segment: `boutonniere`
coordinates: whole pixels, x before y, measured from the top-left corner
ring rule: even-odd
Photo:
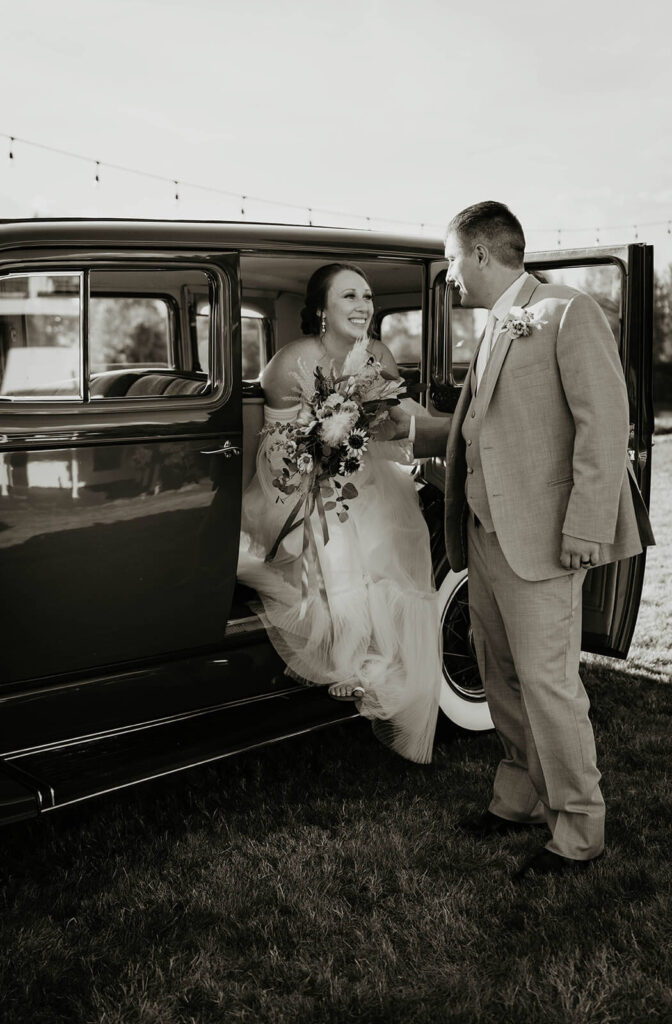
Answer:
[[[503,328],[511,332],[513,338],[529,336],[533,330],[538,330],[548,322],[540,320],[534,313],[527,309],[514,306],[511,309],[504,323]]]

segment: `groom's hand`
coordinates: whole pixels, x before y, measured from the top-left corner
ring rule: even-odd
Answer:
[[[406,439],[409,435],[411,416],[399,405],[389,407],[389,418],[390,422],[393,426],[393,432],[388,439],[395,440]]]
[[[600,556],[600,544],[565,534],[562,534],[560,560],[564,569],[572,569],[587,568],[598,563]]]
[[[416,431],[413,449],[415,458],[441,457],[445,455],[447,440],[451,424],[452,416],[443,417],[419,416],[416,420]],[[394,430],[391,440],[406,439],[409,435],[411,416],[400,406],[392,406],[389,411],[389,417]]]

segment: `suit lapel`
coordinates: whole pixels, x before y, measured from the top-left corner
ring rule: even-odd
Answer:
[[[481,380],[481,385],[480,389],[482,406],[482,415],[484,415],[489,405],[498,378],[513,338],[509,329],[499,333],[484,374]],[[530,300],[539,283],[536,278],[528,274],[527,278],[523,283],[512,306],[526,306]]]

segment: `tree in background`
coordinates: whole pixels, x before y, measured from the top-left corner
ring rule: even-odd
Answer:
[[[672,407],[672,264],[663,271],[654,275],[653,352],[653,389],[654,403],[658,411]]]
[[[136,297],[92,297],[90,304],[89,339],[91,368],[94,372],[116,367],[139,365],[165,367],[169,365],[170,349],[169,318],[167,304],[159,299]]]

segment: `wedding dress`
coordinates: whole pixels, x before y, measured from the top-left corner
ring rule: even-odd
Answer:
[[[428,530],[419,507],[414,480],[402,466],[413,463],[410,441],[370,441],[361,470],[346,478],[354,483],[359,495],[349,501],[349,519],[340,523],[334,510],[326,512],[329,538],[325,545],[316,510],[311,516],[316,545],[304,556],[302,527],[286,536],[272,562],[265,561],[293,505],[291,497],[284,501],[273,483],[266,451],[267,437],[262,438],[257,456],[256,474],[243,496],[241,544],[237,577],[257,591],[261,602],[260,616],[275,648],[288,667],[288,673],[306,683],[324,685],[343,681],[364,687],[365,695],[358,703],[360,714],[372,720],[375,735],[384,743],[409,760],[424,763],[430,762],[437,716],[441,674],[438,601],[434,587]],[[301,403],[285,409],[264,408],[265,422],[291,421],[299,415]],[[308,576],[307,600],[302,603],[302,573]],[[415,413],[427,415],[425,409],[411,401]],[[309,561],[319,559],[319,569]]]

